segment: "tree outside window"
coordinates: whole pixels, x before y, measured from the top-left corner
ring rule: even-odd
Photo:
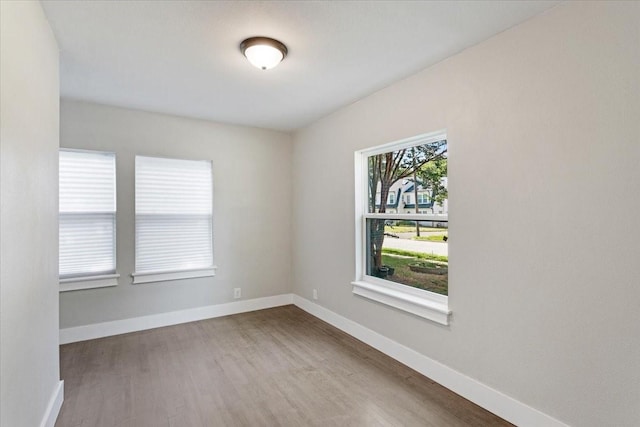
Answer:
[[[442,139],[367,156],[367,171],[368,203],[364,226],[366,233],[366,266],[365,270],[367,275],[446,295],[448,291],[448,256],[429,249],[430,245],[443,245],[445,254],[448,237],[446,210],[440,210],[444,215],[425,214],[424,206],[414,206],[410,208],[412,218],[406,218],[407,214],[393,215],[387,211],[387,204],[394,204],[397,187],[417,194],[418,204],[432,204],[430,208],[445,206],[448,195],[446,185],[447,161],[447,139]],[[411,192],[403,195],[405,205],[412,205]],[[403,183],[409,184],[403,187]]]

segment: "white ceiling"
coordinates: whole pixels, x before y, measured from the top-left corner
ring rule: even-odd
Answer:
[[[529,18],[558,3],[554,1],[273,1],[44,1],[43,5],[61,49],[61,96],[139,109],[287,131],[302,127],[397,80],[412,74]],[[289,48],[289,56],[275,69],[262,71],[250,65],[239,51],[239,43],[249,36],[269,36],[284,42]]]

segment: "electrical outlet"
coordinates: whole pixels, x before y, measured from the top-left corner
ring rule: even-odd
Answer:
[[[241,292],[241,288],[234,288],[234,299],[237,299],[241,298],[242,294]]]
[[[318,294],[317,289],[313,289],[313,299],[316,300],[318,299]]]

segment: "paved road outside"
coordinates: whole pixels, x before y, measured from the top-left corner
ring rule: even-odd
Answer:
[[[448,256],[448,244],[439,242],[421,241],[399,238],[394,238],[386,236],[384,240],[383,248],[390,248],[407,250],[432,254]]]

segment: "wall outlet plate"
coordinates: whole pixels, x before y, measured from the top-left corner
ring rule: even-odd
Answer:
[[[241,288],[234,288],[234,299],[236,299],[241,298],[242,294],[241,292]]]

